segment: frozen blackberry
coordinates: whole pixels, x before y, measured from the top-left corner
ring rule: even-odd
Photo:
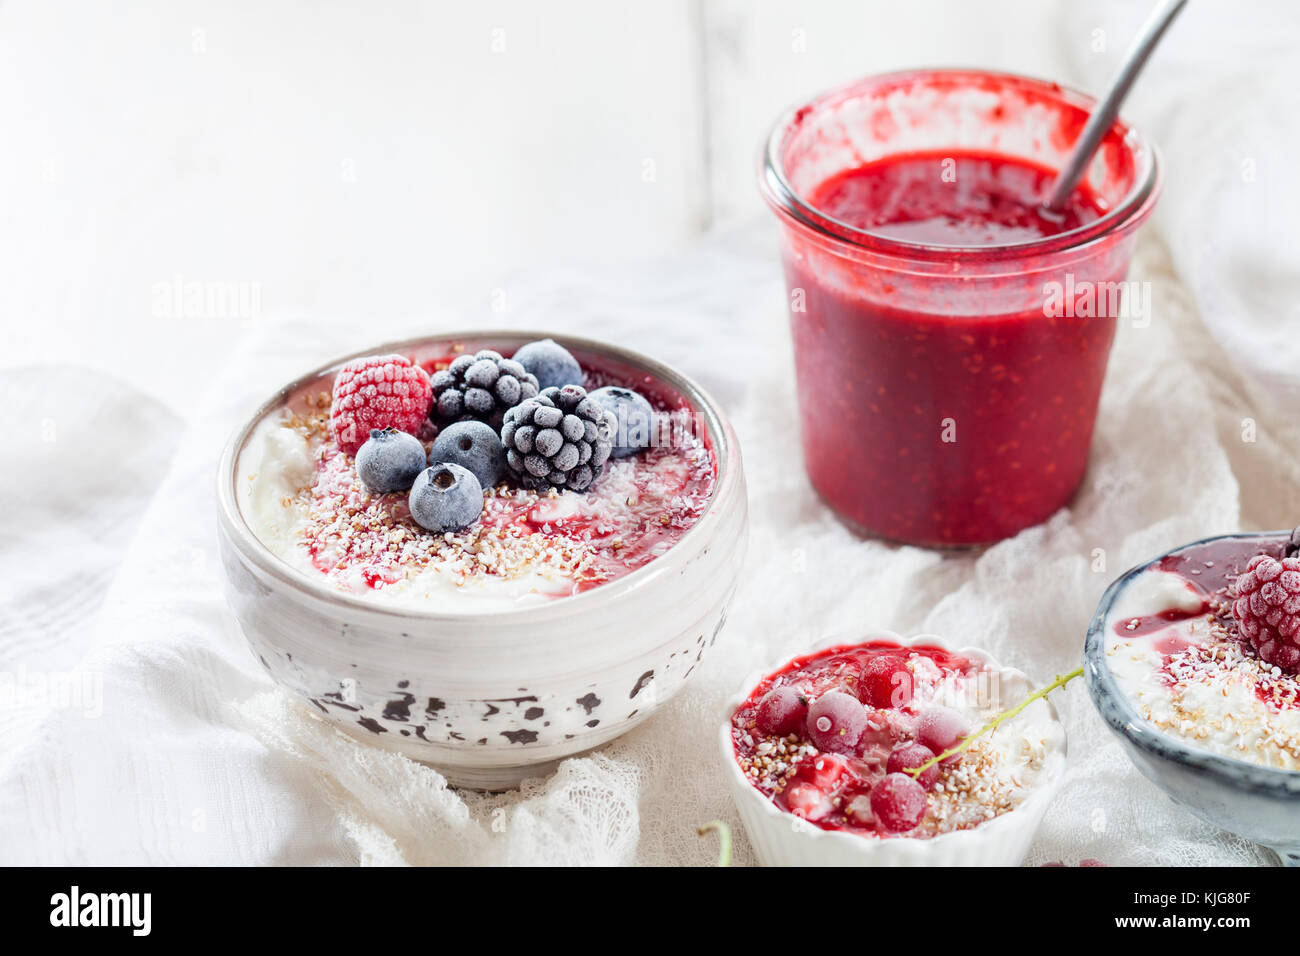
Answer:
[[[495,429],[500,428],[506,410],[537,395],[539,391],[538,380],[517,361],[503,358],[501,354],[492,350],[483,350],[476,353],[459,355],[446,369],[435,372],[430,379],[433,392],[433,403],[429,417],[440,424],[473,420],[485,421]]]
[[[585,389],[574,384],[560,388],[552,387],[512,408],[505,414],[500,436],[505,444],[508,470],[525,486],[542,492],[552,487],[586,491],[599,475],[611,452],[611,436],[618,425],[614,416],[587,395]]]

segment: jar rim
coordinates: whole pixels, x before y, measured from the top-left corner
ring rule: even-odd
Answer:
[[[1140,164],[1133,185],[1119,203],[1096,220],[1051,236],[995,245],[953,245],[915,242],[852,226],[819,210],[800,196],[785,174],[781,152],[802,121],[826,106],[875,87],[888,88],[930,79],[945,79],[951,82],[996,82],[1025,89],[1091,113],[1097,100],[1088,94],[1054,82],[1015,73],[969,68],[923,68],[872,75],[832,88],[783,112],[764,143],[760,159],[759,190],[773,210],[794,224],[830,240],[852,247],[900,258],[980,262],[1022,258],[1077,249],[1105,237],[1134,228],[1148,217],[1159,195],[1163,177],[1163,166],[1157,147],[1120,117],[1112,126]]]

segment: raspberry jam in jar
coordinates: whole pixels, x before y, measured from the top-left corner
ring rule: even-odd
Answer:
[[[824,95],[779,121],[766,149],[761,186],[781,221],[805,464],[814,488],[840,517],[861,533],[924,546],[953,547],[992,543],[1044,520],[1071,500],[1084,475],[1105,368],[1119,315],[1127,308],[1136,320],[1144,299],[1124,287],[1136,229],[1150,214],[1159,191],[1157,155],[1134,131],[1118,121],[1108,134],[1083,182],[1059,215],[1038,208],[1088,116],[1093,101],[1056,85],[1009,75],[964,71],[924,71],[873,77]]]

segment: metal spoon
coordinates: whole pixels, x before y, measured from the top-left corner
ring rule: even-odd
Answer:
[[[1082,178],[1096,150],[1116,119],[1121,105],[1163,34],[1186,4],[1187,0],[1162,0],[1145,23],[1125,58],[1105,97],[1091,114],[1064,167],[1058,175],[1048,199],[1043,204],[1044,209],[1052,213],[1059,213]]]

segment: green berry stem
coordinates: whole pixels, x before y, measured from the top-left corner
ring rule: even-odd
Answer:
[[[956,745],[933,757],[917,767],[904,771],[916,778],[931,767],[967,749],[977,738],[995,730],[1002,724],[1018,715],[1036,700],[1044,698],[1052,691],[1062,687],[1083,674],[1083,666],[1064,675],[1058,675],[1053,682],[1030,695],[1013,708],[1002,711],[981,728],[966,737]]]
[[[719,839],[719,854],[717,867],[729,867],[731,858],[732,849],[731,832],[729,826],[724,822],[716,820],[697,827],[698,836],[704,837],[710,832],[717,832]]]

